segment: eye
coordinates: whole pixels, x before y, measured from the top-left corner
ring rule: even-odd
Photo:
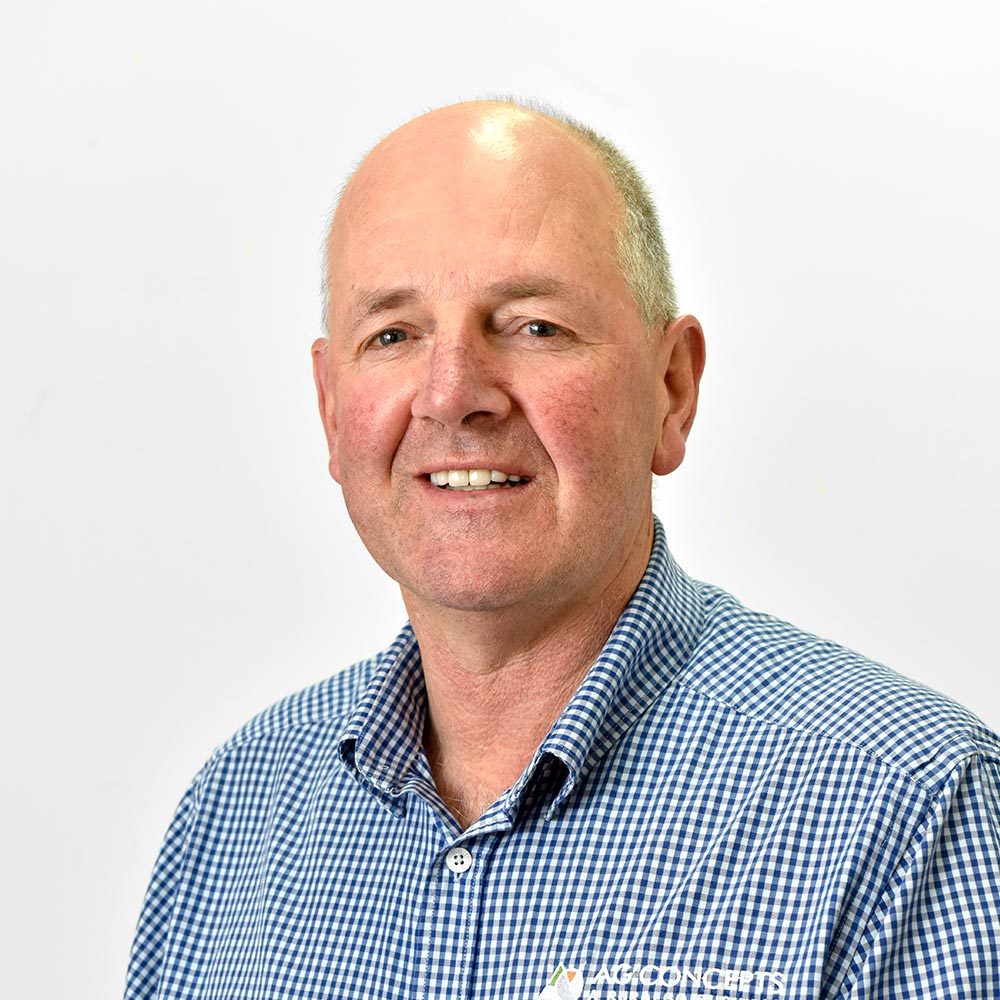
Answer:
[[[546,321],[540,320],[532,320],[527,323],[524,328],[530,337],[545,338],[557,336],[560,331],[559,327]]]
[[[387,348],[406,340],[408,336],[405,331],[396,328],[392,328],[380,332],[371,338],[368,342],[367,346],[371,348]]]

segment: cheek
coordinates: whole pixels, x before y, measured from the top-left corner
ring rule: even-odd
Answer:
[[[559,392],[546,397],[537,409],[539,426],[538,433],[555,467],[560,481],[565,485],[578,479],[587,480],[601,463],[604,448],[600,407],[592,397],[572,392],[565,393]]]
[[[555,465],[561,480],[588,479],[596,475],[603,477],[633,476],[648,472],[652,463],[654,410],[647,388],[649,372],[636,368],[622,368],[610,379],[605,371],[599,379],[583,375],[550,384],[548,391],[535,408],[539,434]]]
[[[385,387],[369,384],[364,385],[356,384],[341,396],[337,419],[338,432],[337,441],[341,473],[348,480],[354,471],[364,471],[367,476],[383,467],[387,474],[389,464],[409,420],[409,405]]]

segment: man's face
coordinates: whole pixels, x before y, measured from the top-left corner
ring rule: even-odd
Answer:
[[[617,199],[595,157],[550,123],[518,111],[460,106],[417,119],[382,142],[358,171],[341,204],[330,235],[330,339],[313,346],[332,475],[340,482],[352,521],[377,562],[401,584],[409,608],[432,605],[459,609],[532,608],[545,614],[598,601],[647,558],[651,525],[650,470],[667,471],[680,460],[664,443],[663,426],[670,406],[664,382],[665,351],[657,336],[651,346],[628,287],[614,263]]]

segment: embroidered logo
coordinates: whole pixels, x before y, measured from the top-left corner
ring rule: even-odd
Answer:
[[[584,977],[580,970],[573,968],[567,968],[561,962],[550,977],[546,985],[538,996],[537,1000],[579,1000],[582,994],[584,986]]]
[[[695,966],[669,962],[662,964],[604,964],[585,975],[583,966],[568,967],[562,962],[556,967],[536,1000],[624,1000],[745,1000],[778,1000],[786,993],[786,976],[782,971],[718,966]]]

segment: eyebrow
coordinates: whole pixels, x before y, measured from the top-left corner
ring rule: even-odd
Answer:
[[[378,288],[365,291],[358,295],[355,302],[357,311],[362,317],[366,317],[390,310],[417,300],[421,296],[417,289],[410,287],[397,287],[395,288]]]
[[[490,299],[510,301],[538,298],[547,298],[570,295],[570,285],[551,276],[528,276],[498,281],[486,287],[485,292]],[[408,286],[367,289],[358,294],[355,300],[355,307],[359,322],[365,318],[395,309],[419,300],[423,295],[418,289]]]
[[[570,292],[570,286],[561,280],[548,276],[526,276],[498,282],[488,286],[487,291],[489,297],[508,301],[535,298],[545,298],[561,296],[567,296]]]

